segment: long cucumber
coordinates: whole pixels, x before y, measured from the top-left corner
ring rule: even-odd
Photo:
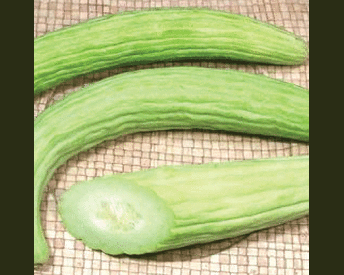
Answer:
[[[37,117],[34,123],[34,223],[35,263],[47,261],[49,254],[49,250],[42,230],[39,210],[44,189],[53,175],[54,171],[71,157],[106,140],[133,133],[174,129],[199,129],[225,131],[255,135],[273,136],[307,142],[309,138],[309,94],[308,90],[292,84],[272,79],[262,75],[255,75],[233,70],[221,70],[192,67],[175,67],[160,69],[150,69],[126,73],[105,79],[68,96],[50,107]]]
[[[138,65],[159,62],[167,62],[185,60],[224,60],[254,62],[287,65],[301,65],[308,54],[306,43],[300,38],[275,26],[241,15],[220,11],[204,9],[172,9],[164,9],[129,12],[101,17],[48,33],[34,40],[34,94],[36,95],[65,81],[84,75],[112,68],[131,65]]]
[[[110,254],[142,254],[178,248],[194,244],[209,242],[225,238],[234,237],[270,227],[301,217],[309,213],[309,156],[290,157],[197,165],[169,166],[131,173],[105,176],[76,184],[64,193],[59,204],[59,212],[66,228],[75,238],[80,239],[89,247]]]

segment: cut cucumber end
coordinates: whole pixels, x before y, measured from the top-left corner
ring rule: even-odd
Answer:
[[[74,185],[71,189],[65,192],[59,204],[59,211],[63,223],[70,234],[76,238],[82,240],[89,248],[100,250],[108,254],[114,255],[121,254],[139,254],[148,253],[156,250],[158,243],[170,236],[170,230],[174,224],[174,213],[166,206],[164,201],[153,191],[149,189],[138,185],[133,181],[103,177],[101,181],[97,179]],[[97,188],[93,187],[97,184]]]

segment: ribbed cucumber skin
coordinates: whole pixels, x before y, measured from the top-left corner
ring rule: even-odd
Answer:
[[[59,210],[65,227],[75,238],[80,239],[90,248],[99,249],[109,254],[142,254],[177,248],[246,234],[280,224],[303,216],[309,213],[309,156],[297,156],[280,158],[221,163],[213,163],[200,165],[168,166],[138,172],[100,177],[90,181],[78,183],[64,194],[59,205]],[[123,212],[123,208],[111,212],[114,218],[101,220],[101,224],[107,224],[112,226],[99,228],[99,217],[95,217],[94,213],[102,212],[101,201],[128,202],[132,204],[137,200],[142,200],[142,192],[137,192],[143,187],[157,194],[157,199],[151,193],[147,193],[144,203],[136,204],[136,212],[141,213],[150,212],[158,221],[160,216],[162,220],[153,227],[132,229],[123,233],[117,225],[119,219],[126,223],[130,222],[131,215]],[[150,200],[155,203],[160,198],[162,207],[146,207]],[[124,185],[122,189],[126,189],[126,184],[132,188],[131,194],[123,192],[115,186]],[[163,235],[159,238],[154,237],[161,232],[168,232]],[[143,237],[152,239],[148,242],[142,242]],[[88,206],[80,208],[80,203]]]
[[[143,185],[148,186],[156,192],[168,204],[175,214],[176,227],[172,228],[170,237],[158,245],[157,251],[182,247],[193,244],[202,243],[246,234],[290,221],[301,217],[309,213],[309,156],[294,157],[246,161],[232,163],[201,165],[197,167],[177,167],[173,168],[167,167],[160,171],[156,180],[152,180],[149,174],[141,176],[146,180],[137,179],[128,174],[128,178],[132,178]],[[165,185],[169,186],[171,190],[161,188],[156,184],[165,172],[167,179]],[[175,180],[169,175],[176,175]]]
[[[108,139],[139,132],[175,129],[195,129],[218,130],[281,137],[304,141],[309,140],[309,91],[298,86],[269,78],[262,75],[255,75],[233,70],[222,70],[193,67],[174,67],[159,69],[150,69],[126,73],[105,79],[68,96],[63,100],[50,107],[37,117],[34,123],[34,202],[35,262],[46,258],[47,248],[41,226],[39,211],[43,190],[57,168],[71,157]]]
[[[220,11],[204,9],[173,9],[166,9],[129,12],[94,19],[46,34],[34,40],[34,95],[38,94],[65,81],[69,80],[78,76],[122,66],[196,59],[205,60],[230,60],[287,65],[293,65],[302,64],[309,51],[304,41],[293,34],[269,24],[241,15]]]

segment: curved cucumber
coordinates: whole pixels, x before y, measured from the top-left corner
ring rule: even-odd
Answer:
[[[265,63],[291,65],[302,64],[308,52],[305,42],[293,34],[276,27],[245,16],[219,11],[203,9],[162,9],[156,10],[138,11],[106,16],[94,19],[49,33],[34,40],[34,95],[38,94],[65,81],[69,80],[78,76],[122,66],[195,59],[205,60],[214,59],[234,60]]]
[[[304,141],[309,141],[309,94],[307,90],[292,84],[279,81],[260,75],[250,74],[232,70],[220,70],[192,67],[174,67],[162,69],[149,69],[127,73],[105,79],[68,96],[43,112],[34,122],[34,224],[35,262],[45,262],[49,256],[48,249],[42,230],[39,212],[43,191],[56,169],[71,157],[106,140],[116,138],[123,135],[146,131],[153,131],[173,129],[195,129],[218,130],[281,137]]]
[[[59,205],[59,211],[66,229],[75,237],[82,240],[88,247],[110,254],[144,254],[227,238],[234,237],[283,223],[307,215],[309,210],[309,156],[294,157],[214,164],[161,167],[154,169],[126,174],[110,175],[74,185],[63,195]]]

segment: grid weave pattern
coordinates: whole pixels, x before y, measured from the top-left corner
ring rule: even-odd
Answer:
[[[70,159],[56,171],[48,187],[43,200],[41,212],[44,230],[51,249],[52,257],[48,263],[35,267],[35,274],[50,275],[54,274],[73,275],[155,274],[168,275],[178,275],[271,274],[284,275],[295,274],[302,275],[309,274],[309,216],[282,225],[264,230],[245,236],[149,255],[135,257],[123,256],[111,256],[89,249],[69,235],[64,228],[58,215],[56,204],[61,194],[76,182],[108,174],[128,172],[165,165],[173,165],[194,164],[309,154],[309,145],[263,138],[208,131],[161,131],[130,135],[105,142]],[[160,7],[204,7],[247,15],[282,27],[309,41],[309,0],[219,0],[215,1],[197,0],[184,1],[170,0],[156,1],[144,0],[140,1],[130,0],[125,1],[99,0],[34,0],[34,38],[57,29],[107,14],[124,11]],[[230,68],[253,73],[259,73],[309,88],[309,61],[301,66],[290,66],[244,65],[206,62],[176,63],[178,62],[121,68],[78,78],[62,84],[34,99],[34,117],[58,100],[86,85],[123,72],[148,68],[178,66],[193,66],[212,67],[222,69]]]

